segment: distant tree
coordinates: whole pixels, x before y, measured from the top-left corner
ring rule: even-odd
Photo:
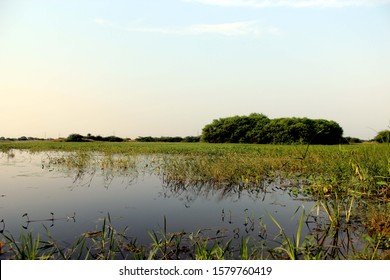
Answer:
[[[390,143],[390,130],[383,130],[385,131],[381,131],[375,136],[374,141],[381,143]]]
[[[124,140],[125,139],[115,136],[113,136],[103,137],[99,135],[100,136],[94,136],[90,134],[89,134],[86,136],[85,136],[78,134],[70,134],[66,139],[67,142],[79,142],[92,141],[111,142],[123,142]]]
[[[105,141],[110,142],[123,142],[123,139],[119,137],[113,136],[107,136],[109,137],[105,137],[101,140]]]
[[[153,142],[182,142],[183,140],[184,139],[178,136],[174,137],[161,136],[163,137],[157,137],[153,138]]]
[[[299,142],[307,142],[310,137],[310,133],[311,131],[310,126],[308,126],[299,119],[295,118],[278,118],[276,119],[272,119],[264,128],[263,132],[266,136],[267,143],[280,144],[284,143],[287,144]]]
[[[339,144],[342,140],[343,129],[341,128],[339,124],[333,121],[324,120],[320,119],[321,120],[315,120],[315,128],[314,130],[315,134],[313,137],[312,143],[315,144]]]
[[[276,144],[287,143],[301,143],[324,144],[333,144],[340,143],[342,138],[343,130],[336,122],[319,119],[315,120],[306,118],[284,118],[270,119],[262,114],[252,114],[248,116],[238,116],[216,119],[211,123],[205,126],[202,131],[202,136],[201,140],[205,142],[216,143],[272,143]]]
[[[199,142],[200,140],[200,136],[187,136],[183,138],[178,136],[174,137],[163,136],[159,137],[153,137],[149,136],[143,137],[140,136],[136,138],[135,141],[140,142]]]
[[[200,136],[188,136],[184,137],[182,141],[185,142],[200,142]]]
[[[82,135],[78,134],[73,133],[75,134],[70,134],[66,139],[67,142],[82,142],[84,137]]]
[[[349,137],[344,137],[343,139],[343,143],[348,144],[357,144],[365,142],[361,139],[355,137],[351,137],[347,136]]]
[[[136,138],[135,141],[140,142],[154,142],[154,141],[153,137],[149,136],[144,137],[140,136]]]
[[[255,114],[255,113],[248,116],[236,116],[224,118],[216,119],[211,123],[205,126],[202,131],[201,141],[213,143],[259,143],[263,142],[264,135],[262,133],[262,128],[270,121],[265,115],[261,114]]]
[[[263,114],[262,114],[253,113],[248,116],[251,120],[251,121],[249,129],[246,134],[244,139],[240,142],[249,143],[256,143],[260,144],[268,142],[266,133],[265,132],[264,127],[271,121],[268,117]]]

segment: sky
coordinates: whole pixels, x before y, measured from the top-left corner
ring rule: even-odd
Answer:
[[[203,127],[214,119],[262,112],[270,118],[293,117],[334,120],[344,129],[344,136],[372,139],[379,131],[390,128],[390,0],[113,0],[0,0],[0,137],[66,137],[72,133],[135,138],[139,136],[177,136],[200,135]]]

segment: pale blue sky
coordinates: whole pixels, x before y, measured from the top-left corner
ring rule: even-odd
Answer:
[[[344,135],[369,139],[390,125],[390,0],[159,0],[0,0],[0,136],[64,137],[71,133],[111,135],[134,138],[138,136],[183,136],[200,134],[203,127],[214,119],[234,115],[246,115],[253,112],[262,113],[271,118],[294,116],[335,120],[344,128]]]

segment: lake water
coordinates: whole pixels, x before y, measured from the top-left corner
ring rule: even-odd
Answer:
[[[54,238],[64,244],[72,244],[85,232],[100,229],[104,218],[110,216],[113,227],[118,230],[126,229],[127,236],[136,239],[139,244],[151,244],[151,239],[147,232],[164,230],[164,216],[168,232],[196,232],[202,228],[213,237],[219,231],[229,238],[237,240],[250,235],[256,240],[267,237],[272,239],[279,231],[267,214],[270,213],[285,229],[290,236],[296,235],[301,211],[295,211],[304,204],[308,212],[314,203],[292,198],[282,185],[286,182],[265,182],[264,187],[256,191],[241,190],[237,188],[217,188],[210,186],[180,186],[167,184],[158,176],[150,172],[109,174],[96,170],[80,174],[74,171],[59,167],[46,165],[48,157],[56,154],[51,152],[33,153],[12,150],[12,153],[0,153],[0,220],[3,219],[4,232],[13,235],[17,238],[22,230],[30,230],[35,233],[40,232],[44,240],[46,234],[42,225],[48,227]],[[259,222],[260,218],[267,226],[266,236]],[[304,235],[309,232],[309,228],[304,226]],[[26,212],[31,222],[27,222]],[[54,221],[49,220],[54,217]]]

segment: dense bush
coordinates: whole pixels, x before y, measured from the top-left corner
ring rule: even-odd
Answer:
[[[104,138],[100,141],[113,142],[122,142],[125,140],[119,137],[113,136],[109,136],[107,137],[102,137]]]
[[[139,137],[135,139],[138,142],[199,142],[200,140],[200,136],[188,136],[183,138],[178,136],[174,137],[155,137],[148,136],[144,137]]]
[[[216,119],[212,123],[205,126],[202,131],[202,136],[201,140],[205,142],[214,143],[260,143],[264,140],[264,136],[262,132],[265,126],[270,122],[269,118],[262,114],[252,114],[248,116],[236,116],[224,118]]]
[[[200,142],[200,136],[187,136],[183,138],[182,142]]]
[[[262,114],[252,114],[248,116],[237,116],[217,119],[203,128],[202,133],[202,141],[212,143],[272,143],[276,144],[285,143],[296,143],[329,144],[336,144],[341,142],[343,131],[337,122],[320,119],[298,118],[284,118],[270,119]]]
[[[343,143],[348,144],[355,144],[361,143],[365,142],[361,139],[354,137],[344,137],[344,139]]]
[[[94,141],[113,142],[122,142],[125,140],[119,137],[113,136],[104,137],[100,136],[94,136],[90,134],[89,134],[86,136],[85,136],[78,134],[70,134],[66,139],[67,142],[77,142]]]
[[[78,134],[70,134],[66,139],[67,142],[82,142],[84,137],[82,135]]]
[[[376,142],[383,143],[390,143],[390,130],[383,130],[385,131],[380,131],[374,139]]]

